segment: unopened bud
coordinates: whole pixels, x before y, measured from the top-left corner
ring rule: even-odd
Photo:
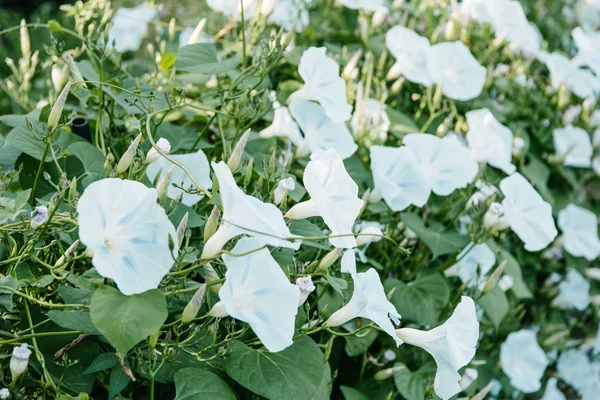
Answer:
[[[161,137],[156,142],[156,147],[153,146],[148,152],[146,156],[145,163],[150,164],[158,160],[161,156],[161,152],[165,154],[169,154],[171,150],[170,142],[166,139]]]
[[[49,215],[49,211],[47,207],[45,206],[37,206],[32,213],[30,225],[32,229],[36,229],[44,224],[48,221]]]
[[[355,52],[342,72],[342,78],[352,81],[356,79],[358,76],[359,71],[357,66],[361,56],[362,56],[362,49]]]
[[[182,245],[185,234],[186,231],[189,218],[189,212],[186,212],[186,213],[180,222],[177,229],[177,235],[179,247]]]
[[[219,224],[220,213],[220,209],[216,206],[214,206],[209,216],[206,221],[204,229],[204,242],[207,243],[209,239],[213,236],[217,229]]]
[[[168,38],[171,43],[174,40],[175,34],[176,20],[173,16],[170,21],[168,27]]]
[[[188,304],[186,306],[182,314],[182,323],[186,324],[192,321],[197,315],[203,303],[205,298],[206,288],[206,284],[202,283],[199,287]]]
[[[289,177],[280,180],[274,192],[274,204],[279,205],[282,201],[284,197],[289,191],[293,191],[295,188],[295,182],[293,178]]]
[[[497,286],[504,292],[508,291],[509,290],[513,287],[514,283],[514,279],[513,277],[509,275],[504,275],[498,282]]]
[[[375,381],[376,380],[385,380],[391,378],[394,374],[395,373],[405,369],[406,367],[401,365],[393,367],[378,371],[374,376]]]
[[[236,171],[240,164],[244,151],[246,145],[251,131],[249,128],[242,136],[236,145],[234,149],[227,162],[227,164],[232,173]]]
[[[79,244],[79,239],[77,239],[65,252],[57,261],[54,265],[55,268],[60,266],[63,265],[66,259],[71,256],[71,254],[75,251]]]
[[[210,263],[208,263],[204,265],[205,280],[208,284],[209,283],[215,282],[220,280],[220,278]],[[214,293],[218,293],[222,285],[221,283],[218,283],[214,284],[209,285],[211,289]]]
[[[507,264],[507,260],[504,260],[494,271],[489,278],[484,287],[482,291],[483,294],[486,294],[493,290],[496,286],[498,281],[504,270]]]
[[[321,270],[326,270],[334,264],[342,254],[343,250],[343,249],[336,248],[328,253],[321,261],[319,264],[318,268]]]
[[[485,228],[490,230],[497,231],[501,231],[507,229],[509,226],[508,220],[504,214],[504,207],[499,203],[495,202],[490,205],[490,207],[485,214],[483,223]]]
[[[200,40],[202,31],[206,23],[206,18],[202,18],[204,19],[201,19],[196,27],[190,36],[188,40],[188,45],[198,43]]]
[[[29,358],[32,352],[29,349],[27,344],[24,343],[14,348],[12,354],[10,361],[10,368],[12,376],[13,381],[17,379],[27,368]]]
[[[61,68],[58,64],[54,64],[51,69],[51,80],[54,88],[56,92],[60,91],[63,87],[67,80],[68,76],[68,66]]]
[[[68,81],[58,97],[52,108],[48,118],[48,127],[51,131],[58,126],[63,110],[67,98],[70,90],[71,83]]]
[[[68,196],[70,201],[74,201],[77,196],[77,177],[75,177],[70,181],[69,186],[69,194]]]
[[[142,137],[141,132],[132,142],[125,153],[120,159],[116,169],[117,174],[121,174],[125,172],[132,164],[140,142]]]
[[[31,53],[30,40],[28,31],[25,19],[22,19],[20,25],[20,38],[22,55],[24,59],[29,60]]]
[[[297,279],[295,284],[298,288],[300,294],[298,306],[300,306],[305,303],[309,295],[315,290],[315,286],[310,276],[306,277],[302,277]]]
[[[157,186],[157,197],[160,201],[164,201],[166,199],[168,191],[175,167],[173,164],[168,170],[161,178]]]

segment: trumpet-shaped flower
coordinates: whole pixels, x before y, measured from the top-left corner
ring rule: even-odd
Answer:
[[[292,117],[288,108],[279,104],[278,102],[275,102],[274,107],[275,108],[273,120],[270,126],[262,130],[259,134],[262,138],[281,137],[287,137],[294,145],[299,146],[304,139],[301,134],[297,124]]]
[[[457,306],[449,319],[443,324],[429,331],[422,331],[410,328],[404,328],[396,330],[397,336],[406,343],[420,347],[432,355],[437,365],[437,370],[434,382],[435,393],[444,400],[447,400],[461,391],[459,383],[461,379],[458,370],[469,363],[475,355],[479,334],[479,323],[476,316],[475,304],[470,297],[462,296],[461,301]]]
[[[594,376],[595,368],[590,362],[586,353],[579,349],[570,349],[561,353],[557,363],[557,370],[558,376],[580,393],[587,385],[589,380],[598,380],[597,376]]]
[[[330,118],[333,123],[342,123],[351,118],[352,107],[347,103],[346,96],[346,83],[340,76],[338,64],[332,59],[326,55],[326,48],[322,47],[320,48],[312,47],[304,51],[298,68],[298,72],[306,84],[302,90],[294,95],[310,100],[318,101],[325,110],[326,115]]]
[[[553,134],[554,146],[559,157],[565,156],[563,164],[567,166],[589,168],[591,165],[591,161],[593,153],[593,149],[590,137],[586,131],[578,127],[570,125],[564,128],[554,129]]]
[[[470,100],[479,96],[483,88],[486,78],[486,69],[478,63],[469,50],[461,41],[439,43],[431,46],[427,62],[427,67],[428,73],[434,83],[442,85],[442,92],[448,97],[452,99],[464,101]]]
[[[485,283],[485,277],[494,265],[496,261],[495,255],[486,243],[474,245],[470,244],[457,256],[458,262],[445,271],[445,276],[457,276],[469,287],[473,287]]]
[[[77,205],[80,241],[93,252],[92,262],[98,273],[104,277],[113,279],[122,293],[126,295],[137,294],[156,288],[162,279],[172,266],[178,251],[176,230],[161,206],[157,204],[156,190],[135,181],[107,178],[93,183],[86,188]]]
[[[540,48],[542,38],[536,27],[528,21],[522,6],[520,2],[511,0],[500,0],[496,1],[487,1],[489,15],[493,17],[489,20],[495,31],[497,37],[501,37],[505,40],[510,43],[512,48],[522,51],[527,56],[533,56],[537,54]]]
[[[548,379],[544,393],[544,394],[541,400],[566,400],[566,398],[562,392],[558,389],[557,384],[557,378],[552,378]]]
[[[525,249],[532,252],[541,250],[548,246],[557,236],[557,232],[552,215],[552,208],[550,204],[543,200],[539,194],[525,178],[520,173],[515,173],[500,182],[500,188],[505,197],[502,203],[504,210],[504,214],[511,228],[525,244]]]
[[[574,269],[570,269],[567,274],[566,278],[559,284],[559,294],[554,300],[552,304],[560,308],[569,309],[574,308],[580,311],[586,310],[590,303],[590,283],[578,272]]]
[[[587,33],[580,27],[576,27],[572,32],[572,36],[579,51],[574,60],[580,65],[585,65],[592,69],[597,76],[600,76],[600,32],[591,32]]]
[[[213,10],[224,14],[229,17],[233,18],[237,20],[241,19],[242,9],[243,7],[244,19],[249,19],[253,16],[256,11],[258,5],[257,0],[206,0],[206,4]]]
[[[384,6],[384,0],[339,0],[343,5],[351,9],[361,9],[367,11],[375,11],[380,8]]]
[[[274,4],[268,19],[268,22],[282,27],[289,32],[295,27],[295,32],[302,32],[306,26],[310,24],[308,6],[312,0],[277,0]]]
[[[148,23],[157,16],[156,10],[150,7],[148,3],[144,3],[134,8],[122,8],[118,9],[111,22],[111,26],[108,32],[108,40],[110,44],[114,41],[116,50],[120,52],[130,51],[134,51],[138,50],[142,42],[143,38],[148,32]]]
[[[229,168],[224,161],[217,163],[212,162],[212,167],[218,180],[223,212],[223,223],[205,244],[202,254],[202,259],[211,258],[218,254],[226,243],[234,237],[244,234],[260,239],[264,244],[289,248],[297,250],[301,243],[287,240],[293,237],[285,223],[281,212],[275,205],[262,202],[258,199],[243,192],[237,185]]]
[[[504,373],[510,378],[510,382],[512,386],[524,393],[532,393],[538,391],[541,386],[541,380],[549,362],[546,355],[537,342],[536,333],[531,330],[521,330],[521,331],[510,333],[505,342],[501,345],[500,354],[501,366]]]
[[[371,164],[371,168],[376,191],[382,196],[388,206],[394,211],[402,211],[412,204],[421,207],[425,205],[430,195],[430,188],[425,174],[421,168],[419,161],[412,151],[406,147],[395,148],[395,147],[373,146],[370,148]]]
[[[222,316],[229,315],[234,318],[248,323],[258,338],[270,352],[278,352],[283,350],[293,343],[294,326],[300,297],[300,292],[297,286],[290,282],[267,248],[252,252],[263,245],[261,240],[254,238],[241,238],[232,251],[235,254],[250,253],[242,256],[223,255],[223,260],[227,267],[224,284],[219,291],[220,300],[211,311],[211,315]]]
[[[290,110],[292,115],[302,130],[311,153],[322,150],[334,149],[344,160],[355,153],[358,148],[351,133],[343,122],[339,123],[335,123],[326,115],[325,110],[321,105],[304,99],[296,99],[290,105]]]
[[[386,35],[386,46],[392,55],[397,59],[390,73],[393,76],[399,73],[404,76],[410,81],[428,86],[432,85],[432,80],[427,70],[427,63],[430,47],[430,43],[428,39],[419,35],[410,29],[397,25],[390,29]]]
[[[565,250],[574,256],[579,257],[584,257],[589,261],[595,260],[600,254],[600,240],[598,236],[598,219],[595,213],[574,204],[569,204],[566,208],[560,211],[558,215],[558,226],[563,233],[564,245]]]
[[[181,203],[188,206],[193,206],[203,198],[203,194],[194,193],[196,189],[192,181],[185,171],[169,161],[165,157],[160,157],[157,161],[149,165],[146,173],[148,178],[151,182],[156,179],[160,180],[173,165],[174,167],[173,173],[170,180],[170,184],[167,190],[167,195],[170,199],[177,200],[181,198]],[[207,157],[201,150],[195,153],[175,155],[171,155],[170,158],[182,165],[191,173],[196,181],[204,188],[210,188],[212,183],[210,176],[210,169]]]
[[[473,181],[478,171],[478,167],[477,163],[473,158],[470,150],[464,146],[454,136],[448,136],[441,139],[434,135],[428,134],[410,134],[403,137],[403,142],[415,155],[421,166],[428,181],[429,186],[434,193],[441,196],[447,196],[457,189],[463,188]]]
[[[538,59],[545,63],[550,72],[552,85],[556,90],[562,85],[564,85],[579,97],[584,98],[595,96],[600,90],[600,80],[594,76],[591,72],[578,68],[571,60],[559,53],[555,52],[547,54],[542,52],[538,55]]]
[[[486,162],[490,165],[503,171],[508,174],[513,173],[517,168],[511,163],[513,150],[513,134],[509,128],[498,122],[492,113],[486,108],[467,112],[466,116],[469,127],[466,137],[475,159],[480,162]]]
[[[350,235],[345,237],[330,237],[330,243],[338,248],[351,248],[356,246],[356,240],[353,235],[352,228],[357,217],[361,210],[364,203],[358,196],[358,187],[346,170],[339,154],[333,149],[325,151],[318,151],[311,156],[311,160],[306,167],[303,178],[304,185],[311,198],[310,200],[297,204],[285,216],[294,219],[301,219],[313,216],[321,216],[331,231],[333,236],[342,235]]]
[[[352,275],[354,282],[354,291],[352,297],[348,303],[340,309],[333,313],[326,322],[326,326],[331,327],[339,326],[355,318],[363,318],[371,320],[393,338],[398,346],[404,342],[395,334],[395,328],[391,321],[398,325],[401,317],[394,306],[387,298],[379,276],[375,269],[372,268],[367,271],[362,273],[353,273]],[[348,252],[354,257],[353,252],[349,250]]]

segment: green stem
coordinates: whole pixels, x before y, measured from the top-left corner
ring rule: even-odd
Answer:
[[[50,143],[52,134],[50,134],[48,138],[40,161],[40,164],[37,171],[33,185],[30,199],[30,203],[33,208],[35,205],[35,196],[37,188],[38,182],[42,173],[46,157],[50,147]]]

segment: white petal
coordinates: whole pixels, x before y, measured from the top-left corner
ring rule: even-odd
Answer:
[[[471,243],[457,256],[458,262],[450,268],[456,269],[456,273],[463,283],[467,284],[467,287],[474,287],[480,283],[481,283],[480,276],[484,278],[494,265],[496,261],[496,258],[494,253],[487,244],[483,243],[472,246]]]
[[[562,392],[557,388],[557,378],[549,378],[545,389],[544,394],[541,400],[566,400],[566,398]]]
[[[567,155],[563,163],[568,166],[589,168],[591,165],[591,160],[593,153],[593,148],[589,134],[584,130],[580,128],[569,125],[567,127],[556,129],[553,132],[554,146],[558,156]]]
[[[594,212],[588,210],[570,203],[566,208],[560,211],[558,215],[558,225],[563,233],[564,243],[565,250],[571,254],[578,257],[584,257],[589,261],[595,260],[600,254],[600,240],[598,236],[598,218]]]
[[[401,74],[405,76],[409,81],[429,86],[433,83],[427,70],[427,60],[430,47],[430,43],[428,39],[419,35],[413,31],[397,24],[386,33],[386,45],[392,55],[396,58],[396,62],[395,66]]]
[[[297,124],[294,121],[287,107],[280,106],[274,110],[274,117],[271,125],[260,132],[260,136],[264,138],[277,137],[287,137],[294,145],[299,146],[304,139],[301,134]]]
[[[374,11],[383,6],[384,4],[384,0],[339,0],[345,6],[352,9],[361,9],[367,11]]]
[[[491,112],[487,109],[481,109],[477,110],[466,112],[469,129],[466,138],[476,160],[484,162],[509,174],[513,173],[517,169],[512,163],[513,133],[505,126],[498,122]]]
[[[590,283],[578,272],[574,269],[569,269],[566,278],[559,284],[559,295],[554,300],[552,304],[561,308],[574,308],[580,311],[585,310],[589,305],[591,301],[590,296]]]
[[[504,372],[511,380],[510,382],[513,387],[525,393],[533,393],[539,390],[541,386],[541,380],[549,362],[544,352],[538,344],[535,332],[530,330],[523,330],[509,334],[506,340],[501,346],[500,355],[501,365]]]

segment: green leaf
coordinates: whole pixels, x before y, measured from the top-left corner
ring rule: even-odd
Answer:
[[[44,141],[39,138],[25,125],[19,125],[11,130],[6,138],[9,145],[32,157],[37,160],[41,160],[46,146]],[[52,139],[52,145],[57,158],[61,158],[63,151],[67,149],[70,145],[76,142],[84,142],[84,139],[74,134],[58,128],[54,133]],[[45,162],[52,162],[52,153],[48,152],[45,158]],[[40,132],[44,132],[40,124],[34,124]]]
[[[510,307],[505,293],[500,288],[496,287],[488,293],[477,300],[478,303],[492,322],[497,330],[505,317],[508,313]]]
[[[401,395],[407,400],[422,400],[425,398],[425,394],[428,384],[428,379],[435,374],[436,368],[432,363],[428,363],[415,372],[411,372],[404,364],[396,363],[393,368],[399,368],[399,370],[394,373],[394,382]]]
[[[322,353],[314,341],[308,337],[303,337],[286,349],[277,353],[271,353],[264,350],[255,350],[238,341],[234,341],[229,345],[224,364],[225,370],[229,376],[241,385],[253,392],[269,399],[285,400],[290,399],[298,400],[309,399],[315,394],[322,380],[325,367]]]
[[[13,292],[5,289],[0,289],[0,306],[2,306],[9,312],[13,312]],[[0,279],[0,286],[9,287],[16,290],[19,286],[19,281],[10,275]]]
[[[5,192],[0,196],[0,224],[15,220],[19,215],[25,211],[24,209],[26,206],[31,193],[31,189],[27,189],[27,190],[19,192],[15,197]]]
[[[332,380],[331,372],[331,368],[328,362],[327,364],[326,362],[323,377],[316,391],[311,398],[311,400],[329,400],[331,393],[331,386],[330,384]]]
[[[441,255],[452,254],[457,253],[467,245],[469,241],[469,237],[468,236],[450,232],[438,232],[426,227],[420,217],[414,213],[402,213],[401,218],[405,225],[413,231],[414,231],[418,238],[423,241],[432,252],[434,260]]]
[[[349,357],[355,357],[364,354],[377,338],[379,332],[375,329],[369,329],[366,331],[360,331],[357,335],[349,336],[345,336],[345,350]],[[371,322],[363,319],[356,319],[344,325],[347,330],[350,326],[349,333]]]
[[[215,45],[208,43],[199,43],[184,46],[180,48],[177,55],[177,59],[175,63],[175,68],[180,71],[197,74],[202,74],[209,75],[216,74],[228,71],[238,66],[239,60],[235,58],[229,59],[219,62],[217,58],[217,51]]]
[[[533,185],[544,199],[554,205],[555,199],[548,187],[548,182],[551,174],[550,169],[543,161],[532,155],[530,155],[528,164],[522,167],[523,174]]]
[[[131,379],[125,372],[121,365],[117,365],[112,368],[109,379],[109,394],[108,399],[110,400],[114,398],[118,394],[127,387]]]
[[[528,299],[534,297],[523,280],[523,279],[520,265],[517,260],[513,257],[511,253],[501,248],[491,238],[487,243],[490,248],[496,255],[498,265],[504,260],[508,261],[503,272],[512,277],[514,282],[511,291],[520,299]]]
[[[197,368],[187,368],[179,371],[175,374],[175,379],[176,395],[175,400],[237,400],[236,395],[226,382],[219,376],[209,371]]]
[[[384,284],[387,293],[395,287],[395,290],[390,301],[394,304],[403,319],[414,321],[424,325],[432,326],[437,324],[441,311],[448,304],[450,297],[450,289],[446,279],[440,273],[432,273],[434,274],[423,275],[413,282],[406,284],[396,279],[387,279]]]
[[[62,298],[65,303],[70,304],[82,304],[89,305],[94,292],[92,290],[82,289],[77,288],[70,286],[60,286],[58,289],[58,295]]]
[[[404,114],[400,112],[395,110],[388,106],[386,109],[387,114],[390,121],[390,127],[389,132],[395,136],[401,138],[407,134],[418,132],[420,131],[411,118]]]
[[[109,352],[111,353],[103,353],[99,355],[94,360],[90,365],[85,371],[84,374],[88,374],[100,372],[108,369],[112,368],[120,363],[115,353]]]
[[[94,292],[91,303],[91,319],[93,324],[117,351],[124,357],[126,353],[138,343],[161,328],[168,315],[165,296],[160,290],[155,289],[140,294],[128,296],[124,295],[116,289],[108,286],[102,286]]]
[[[86,334],[95,335],[100,335],[100,333],[94,326],[90,318],[90,313],[86,311],[70,310],[52,310],[48,312],[48,317],[55,323],[61,327],[68,330],[76,330]]]
[[[361,392],[356,389],[346,386],[341,386],[340,389],[343,395],[345,400],[368,400],[368,397],[367,397]]]
[[[86,175],[81,181],[84,188],[90,184],[105,177],[104,163],[106,159],[105,157],[96,147],[89,143],[85,142],[77,142],[70,145],[67,150],[70,154],[78,159],[82,164]]]

